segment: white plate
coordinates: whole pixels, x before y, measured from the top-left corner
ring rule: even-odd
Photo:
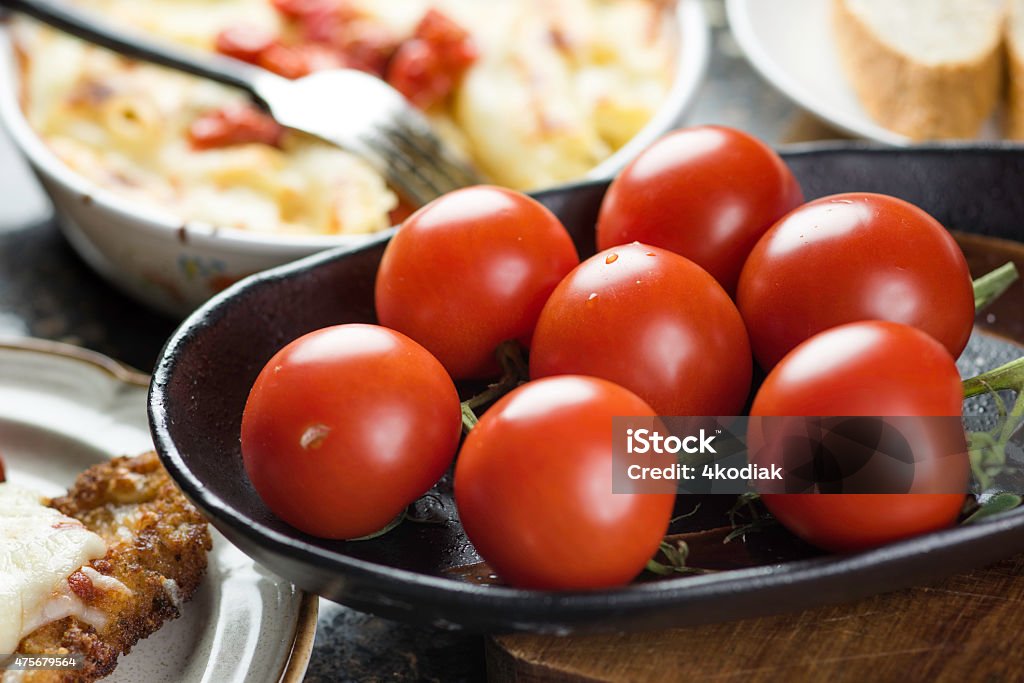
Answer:
[[[0,451],[7,467],[8,479],[52,496],[62,493],[83,469],[106,458],[152,450],[146,413],[147,377],[96,354],[52,342],[25,340],[0,343]],[[312,646],[318,604],[289,583],[260,568],[211,528],[214,543],[207,575],[192,601],[186,604],[182,616],[137,645],[128,656],[123,656],[109,681],[159,683],[221,682],[267,683],[299,681],[304,674]]]
[[[910,145],[912,140],[878,125],[864,110],[841,68],[832,33],[830,0],[726,0],[729,23],[734,36],[755,69],[776,88],[802,107],[831,125],[850,134],[897,146]],[[979,140],[997,140],[999,127],[993,120],[985,125]]]

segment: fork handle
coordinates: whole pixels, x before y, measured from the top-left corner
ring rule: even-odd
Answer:
[[[225,56],[202,54],[154,40],[134,32],[123,30],[97,18],[93,14],[71,7],[67,3],[53,0],[0,0],[0,7],[4,7],[26,14],[60,30],[132,58],[165,66],[209,79],[244,90],[257,101],[263,103],[257,92],[259,80],[280,78],[262,69]]]

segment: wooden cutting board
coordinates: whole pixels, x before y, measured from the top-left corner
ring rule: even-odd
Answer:
[[[902,681],[1018,681],[1024,679],[1024,554],[985,569],[958,575],[940,582],[839,606],[825,607],[789,615],[660,632],[581,637],[501,636],[487,640],[487,669],[491,683],[547,681],[619,681],[656,682],[660,681],[770,683],[785,681]]]

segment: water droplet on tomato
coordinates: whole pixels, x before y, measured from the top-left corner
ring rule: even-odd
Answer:
[[[591,292],[587,299],[588,303],[589,302],[597,299],[598,295],[596,292]]]
[[[605,260],[606,264],[609,264],[614,263],[617,259],[618,261],[618,255],[614,253],[612,253],[607,256]]]

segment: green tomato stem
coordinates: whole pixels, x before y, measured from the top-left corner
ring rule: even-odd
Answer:
[[[463,429],[466,434],[474,428],[479,420],[475,411],[494,402],[517,387],[528,379],[528,365],[524,357],[522,348],[517,341],[506,341],[499,346],[496,351],[496,356],[503,370],[503,374],[499,381],[490,385],[483,391],[462,402],[462,414]]]
[[[1024,418],[1024,358],[1019,358],[1000,367],[967,380],[963,383],[964,397],[967,398],[985,393],[992,393],[1003,421],[995,430],[987,432],[968,432],[968,447],[972,471],[981,489],[988,490],[1007,465],[1006,447]],[[1016,393],[1016,398],[1010,411],[1006,411],[1006,406],[999,395],[998,391],[1012,391]]]
[[[469,400],[461,404],[461,414],[462,418],[463,432],[467,434],[475,427],[479,420],[473,409],[469,404]]]
[[[985,393],[1006,390],[1020,392],[1024,386],[1024,356],[996,368],[964,381],[963,384],[964,398],[968,398]]]
[[[1006,291],[1006,289],[1018,279],[1019,275],[1014,262],[1009,262],[973,281],[973,285],[975,305],[975,311],[981,311],[993,302]]]

